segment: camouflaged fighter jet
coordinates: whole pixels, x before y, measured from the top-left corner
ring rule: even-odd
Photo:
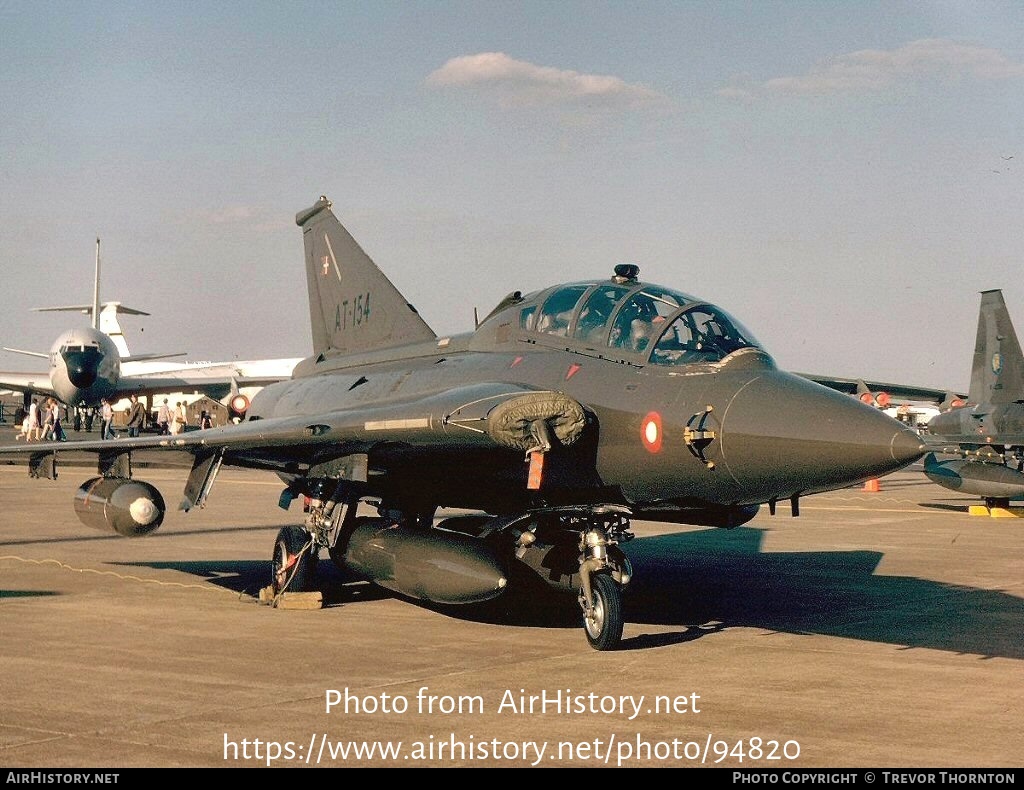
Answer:
[[[502,595],[513,572],[533,575],[552,587],[577,593],[587,640],[599,650],[616,648],[623,630],[622,592],[633,572],[620,544],[629,539],[631,518],[733,528],[752,519],[761,505],[788,499],[794,516],[803,495],[840,488],[899,469],[923,454],[920,437],[858,400],[780,370],[750,332],[724,310],[694,296],[639,280],[638,266],[619,264],[613,276],[506,296],[472,333],[439,338],[347,233],[324,197],[295,218],[303,231],[314,353],[298,365],[292,380],[268,386],[254,397],[246,423],[165,438],[0,449],[0,454],[27,453],[34,477],[55,477],[57,452],[83,451],[98,454],[99,475],[85,483],[76,495],[75,508],[84,524],[132,536],[156,530],[164,516],[164,501],[153,485],[131,478],[131,457],[147,450],[186,453],[192,464],[181,508],[202,506],[222,464],[275,471],[285,483],[279,506],[304,498],[305,525],[281,529],[273,550],[272,579],[276,593],[312,587],[321,549],[339,565],[408,598],[449,604],[483,601]],[[482,513],[433,520],[438,507],[473,509]],[[359,503],[373,504],[378,516],[356,515]]]
[[[957,459],[940,460],[934,452],[925,458],[925,473],[933,481],[947,488],[984,497],[987,508],[1007,508],[1010,500],[1024,497],[1024,357],[1001,290],[982,291],[972,369],[972,376],[966,403],[935,416],[928,423],[928,444],[937,448],[939,452],[962,456]]]

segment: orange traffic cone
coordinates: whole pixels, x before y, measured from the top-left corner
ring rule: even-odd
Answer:
[[[880,492],[880,483],[878,479],[871,479],[866,481],[864,485],[862,490],[865,492]]]

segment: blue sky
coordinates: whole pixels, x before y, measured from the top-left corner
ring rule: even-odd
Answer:
[[[557,281],[604,277],[618,261],[637,262],[645,279],[699,295],[734,313],[787,369],[958,388],[967,387],[980,290],[1002,287],[1013,316],[1024,331],[1024,5],[1018,2],[352,3],[34,3],[0,1],[0,259],[6,287],[0,312],[0,345],[46,350],[60,331],[85,317],[30,313],[31,306],[89,301],[95,236],[103,241],[104,296],[154,313],[122,321],[132,349],[141,352],[189,350],[192,360],[300,356],[311,348],[300,237],[293,215],[327,193],[343,223],[439,334],[469,330],[474,305],[484,313],[510,290],[535,290]],[[0,368],[30,370],[34,361],[4,353]]]

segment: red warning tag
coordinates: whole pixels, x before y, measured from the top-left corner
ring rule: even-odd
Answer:
[[[538,490],[541,485],[543,472],[544,458],[544,454],[538,451],[530,452],[530,461],[528,481],[528,490]]]

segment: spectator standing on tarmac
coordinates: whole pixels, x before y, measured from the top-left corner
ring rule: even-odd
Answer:
[[[26,444],[30,440],[31,430],[32,430],[28,413],[22,410],[24,415],[19,433],[15,437],[16,441],[21,439],[24,436],[26,440]]]
[[[42,422],[43,416],[41,413],[37,400],[33,399],[29,408],[29,414],[30,432],[27,441],[39,441],[42,437]]]
[[[157,420],[160,435],[167,435],[170,433],[169,426],[172,417],[170,408],[168,404],[168,400],[165,397],[159,409]]]
[[[138,396],[133,394],[131,397],[131,405],[129,409],[127,422],[128,434],[130,438],[138,437],[140,430],[144,427],[145,415],[145,411],[143,406],[138,400]]]
[[[176,427],[175,433],[179,433],[186,430],[187,420],[186,403],[182,402],[177,402],[174,412],[174,423]]]
[[[67,441],[61,424],[60,413],[60,404],[56,399],[50,398],[47,402],[48,409],[45,421],[43,437],[55,441]]]
[[[113,407],[110,399],[103,399],[101,406],[101,440],[107,440],[115,438],[113,430]]]
[[[40,406],[40,419],[42,423],[42,429],[41,442],[49,439],[52,423],[52,413],[50,399],[46,399]]]

